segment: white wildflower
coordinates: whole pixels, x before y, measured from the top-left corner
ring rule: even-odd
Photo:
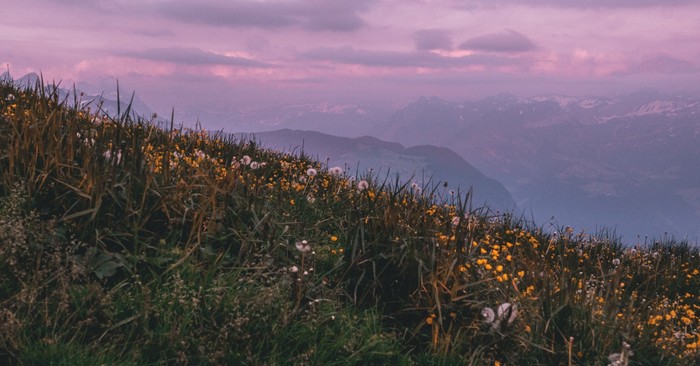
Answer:
[[[260,163],[254,161],[250,163],[250,168],[254,170],[255,170],[261,167]]]
[[[512,324],[517,317],[518,313],[517,312],[517,306],[511,304],[506,302],[500,305],[497,310],[497,315],[500,320],[506,320],[508,325]]]
[[[420,186],[419,186],[417,182],[413,182],[411,185],[411,188],[414,194],[418,195],[420,194],[422,190]]]
[[[495,320],[496,316],[495,312],[490,308],[489,307],[485,307],[481,312],[480,314],[484,323],[488,324],[492,324]]]
[[[367,189],[369,188],[369,184],[366,180],[362,180],[358,182],[357,187],[358,191],[362,191]]]
[[[342,176],[343,172],[343,170],[341,167],[337,166],[336,166],[329,169],[328,172],[331,176],[338,177]]]
[[[612,260],[612,264],[615,266],[621,265],[620,264],[621,262],[619,258],[615,258]]]
[[[252,160],[250,156],[246,155],[244,155],[242,159],[240,161],[242,165],[247,166],[250,164],[251,164]]]
[[[317,175],[317,170],[313,168],[308,168],[306,172],[306,173],[309,177],[313,177]]]
[[[300,269],[296,266],[293,266],[288,270],[292,273],[297,273],[299,270]]]
[[[306,252],[307,252],[311,249],[311,245],[306,241],[308,240],[304,240],[297,242],[295,245],[298,250],[303,253]]]

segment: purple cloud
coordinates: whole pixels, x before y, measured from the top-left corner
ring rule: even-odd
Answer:
[[[447,31],[436,29],[425,29],[414,32],[414,41],[416,50],[422,51],[441,50],[452,50],[452,41]]]
[[[309,60],[330,61],[345,64],[361,65],[372,67],[418,67],[438,69],[474,65],[487,65],[491,66],[512,65],[521,61],[510,58],[480,54],[457,57],[447,57],[431,52],[422,51],[408,52],[366,50],[349,47],[332,48],[324,47],[309,51],[301,55],[302,59]]]
[[[506,32],[498,33],[492,33],[472,38],[460,44],[458,48],[465,50],[481,51],[504,52],[527,52],[536,49],[535,44],[528,38],[522,34],[508,29]]]
[[[488,0],[481,2],[481,5],[488,6],[503,4],[509,4],[524,5],[528,6],[537,5],[551,6],[565,8],[635,8],[657,6],[674,6],[690,4],[696,4],[697,0],[528,0],[525,5],[522,0]],[[467,4],[464,8],[473,8],[474,4]]]
[[[169,47],[171,48],[156,48],[140,51],[124,52],[124,56],[156,61],[170,62],[188,65],[228,65],[248,67],[270,67],[273,65],[247,58],[227,56],[205,51],[195,48]]]
[[[282,1],[251,2],[245,1],[228,1],[220,0],[203,2],[183,1],[175,1],[160,4],[158,11],[168,17],[185,22],[234,28],[240,27],[275,28],[296,26],[313,31],[324,31],[347,32],[357,30],[366,24],[359,13],[367,9],[366,1],[318,0],[307,0],[294,2]]]

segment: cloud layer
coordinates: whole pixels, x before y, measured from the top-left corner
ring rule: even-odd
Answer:
[[[422,29],[413,33],[415,49],[420,51],[443,50],[452,50],[452,40],[449,35],[448,31],[437,29]]]
[[[154,61],[159,61],[178,64],[193,65],[229,65],[247,67],[270,67],[271,65],[266,63],[253,60],[248,58],[228,56],[204,51],[197,48],[170,47],[168,48],[153,48],[140,51],[123,52],[125,56]]]
[[[366,24],[359,13],[368,7],[364,1],[317,0],[295,1],[267,1],[263,2],[249,1],[177,1],[160,2],[156,12],[182,22],[233,28],[248,27],[271,29],[298,26],[309,30],[318,31],[349,32],[360,28]]]
[[[536,46],[529,38],[522,34],[512,30],[508,30],[504,32],[491,33],[472,38],[465,41],[459,45],[459,48],[465,50],[503,52],[526,52],[534,50]]]
[[[549,6],[563,8],[633,8],[658,7],[679,6],[696,4],[695,0],[529,0],[525,1],[515,0],[489,0],[481,2],[481,5],[491,6],[498,5],[511,5],[544,6]]]
[[[187,0],[156,0],[72,1],[29,0],[5,4],[3,10],[10,15],[0,26],[0,63],[10,65],[14,75],[30,71],[41,72],[49,79],[102,84],[102,79],[118,79],[153,98],[148,102],[169,108],[183,103],[244,104],[340,98],[381,98],[402,102],[427,93],[460,99],[504,91],[514,92],[615,93],[636,88],[699,89],[700,30],[697,26],[700,3],[694,0],[483,0],[466,2],[455,0]]]

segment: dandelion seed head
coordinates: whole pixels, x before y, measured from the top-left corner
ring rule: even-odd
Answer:
[[[491,308],[487,307],[483,308],[485,309],[482,309],[480,314],[484,323],[488,324],[492,324],[496,318],[496,314],[495,313]]]
[[[250,156],[246,155],[240,160],[240,161],[242,165],[247,166],[250,164],[251,164],[252,160]]]
[[[308,168],[306,172],[306,173],[309,177],[313,177],[317,175],[317,170],[313,168]]]
[[[415,182],[414,181],[411,185],[411,190],[412,188],[413,193],[417,195],[421,193],[422,191],[421,187]]]
[[[506,302],[502,304],[498,307],[497,312],[498,318],[502,320],[506,320],[509,325],[516,319],[518,314],[517,311],[517,307]]]
[[[360,192],[361,191],[365,190],[369,188],[369,183],[365,180],[361,180],[359,183],[358,181],[357,188]]]
[[[341,167],[337,166],[336,166],[329,169],[328,172],[331,176],[338,177],[342,176],[343,172],[343,170]]]
[[[303,253],[310,251],[311,247],[310,242],[309,244],[307,240],[304,240],[297,242],[295,245],[298,250]]]

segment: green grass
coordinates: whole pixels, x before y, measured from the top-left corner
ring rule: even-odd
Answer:
[[[497,215],[484,208],[474,209],[458,195],[442,198],[435,186],[416,187],[370,175],[351,177],[330,174],[328,167],[309,158],[262,149],[254,142],[164,125],[132,115],[128,109],[118,116],[105,116],[96,105],[76,109],[77,100],[61,101],[51,86],[19,89],[7,82],[0,85],[0,364],[154,364],[345,365],[387,364],[412,365],[607,365],[617,352],[620,365],[692,365],[700,362],[700,298],[700,257],[695,246],[666,240],[640,248],[623,247],[615,238],[560,229],[556,236],[507,214]],[[516,310],[488,323],[482,316],[505,302]]]

